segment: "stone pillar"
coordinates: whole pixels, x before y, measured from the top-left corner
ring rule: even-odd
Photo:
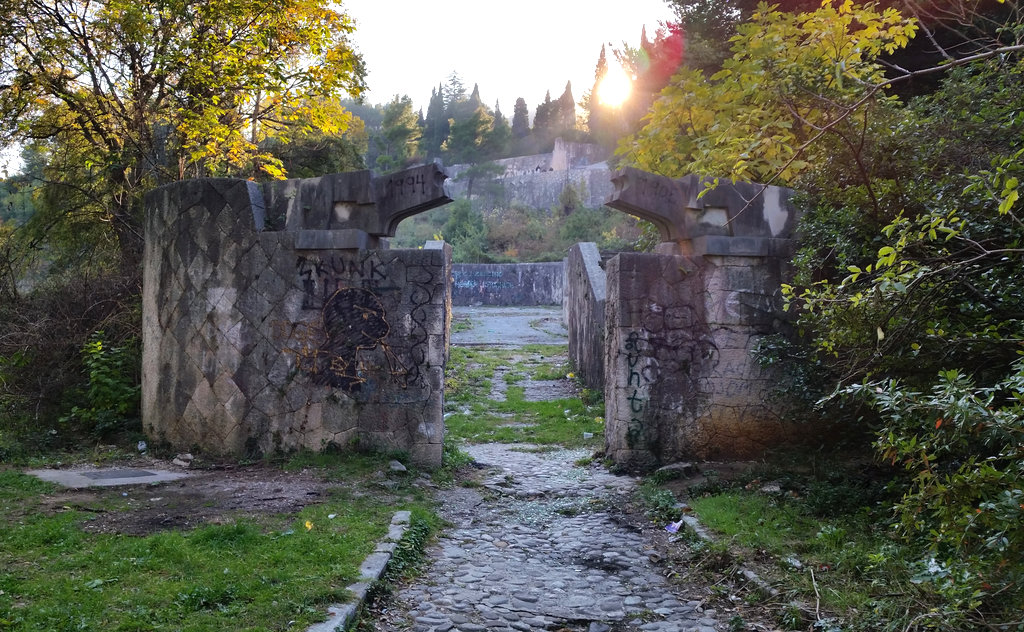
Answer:
[[[359,447],[408,452],[414,464],[432,467],[440,465],[443,430],[442,410],[450,299],[451,249],[388,251],[387,239],[402,218],[450,201],[443,189],[443,174],[432,164],[373,181],[367,171],[258,185],[242,180],[193,180],[162,187],[147,195],[143,304],[143,425],[152,440],[179,448],[234,456]]]
[[[608,296],[606,306],[605,384],[607,453],[619,464],[640,470],[682,458],[742,458],[754,456],[786,439],[791,428],[784,422],[786,404],[776,396],[772,375],[760,367],[751,355],[760,338],[784,326],[779,285],[788,277],[792,234],[797,221],[788,190],[746,183],[722,184],[702,197],[703,183],[693,176],[675,180],[627,168],[615,177],[616,193],[607,205],[655,222],[664,240],[656,254],[619,254],[608,263]]]

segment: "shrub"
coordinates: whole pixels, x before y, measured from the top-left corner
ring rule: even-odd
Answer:
[[[81,350],[84,369],[88,380],[83,396],[84,405],[73,407],[69,415],[63,418],[61,422],[77,422],[98,436],[104,436],[129,428],[132,423],[138,420],[140,387],[137,377],[137,349],[134,341],[129,341],[122,345],[110,345],[105,340],[103,331],[96,331],[90,337]]]
[[[913,581],[938,598],[942,624],[960,630],[965,624],[993,626],[1016,620],[1024,609],[1024,498],[1024,360],[1020,360],[1002,381],[990,387],[977,387],[971,379],[955,370],[944,371],[928,392],[915,391],[894,380],[852,386],[846,391],[869,400],[882,415],[883,424],[876,444],[882,455],[893,464],[903,464],[912,484],[894,510],[901,533],[912,542],[924,543]]]

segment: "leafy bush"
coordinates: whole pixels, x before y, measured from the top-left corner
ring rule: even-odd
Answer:
[[[137,378],[138,354],[133,340],[117,347],[106,343],[103,330],[92,333],[82,350],[82,359],[88,382],[83,394],[84,406],[73,406],[70,414],[61,420],[65,422],[77,422],[97,435],[102,436],[127,428],[138,419],[141,387]]]
[[[1003,380],[991,387],[977,387],[971,379],[955,370],[944,371],[928,392],[915,391],[895,380],[858,385],[847,389],[849,393],[866,398],[880,411],[884,423],[876,445],[886,459],[905,468],[912,485],[895,508],[898,524],[905,538],[924,544],[914,581],[939,598],[942,624],[947,629],[962,629],[965,623],[990,626],[1017,619],[1024,608],[1024,520],[1024,360],[1020,360]]]

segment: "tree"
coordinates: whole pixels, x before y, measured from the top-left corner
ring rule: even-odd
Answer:
[[[566,87],[561,96],[556,100],[551,99],[550,91],[546,92],[545,99],[536,109],[533,126],[533,134],[540,149],[549,149],[554,139],[576,129],[575,103],[572,96],[571,82],[567,82]]]
[[[347,40],[355,27],[347,15],[320,0],[259,0],[243,3],[215,0],[199,3],[176,0],[72,0],[57,3],[11,0],[0,10],[0,147],[25,146],[39,163],[29,168],[34,213],[26,223],[0,236],[0,323],[0,406],[4,437],[38,434],[44,420],[70,419],[64,413],[84,403],[74,386],[83,380],[83,352],[99,330],[110,348],[132,349],[139,337],[138,302],[142,248],[142,195],[153,186],[197,176],[284,177],[284,162],[301,166],[310,163],[281,149],[291,141],[344,146],[345,156],[351,157],[343,131],[354,119],[340,107],[340,96],[358,96],[363,89],[364,65]],[[125,362],[123,377],[137,385],[137,365]],[[75,428],[61,426],[61,436],[73,441]]]
[[[818,408],[808,410],[810,421],[840,420],[853,429],[873,429],[878,456],[906,471],[896,485],[905,494],[893,507],[898,529],[918,557],[905,570],[918,592],[903,621],[887,621],[873,629],[981,630],[1016,626],[1024,604],[1020,542],[1024,408],[1021,395],[1024,379],[1019,350],[1024,337],[1024,257],[1020,183],[1024,176],[1024,23],[1019,2],[911,1],[861,6],[846,0],[791,14],[763,5],[737,26],[731,54],[711,77],[690,67],[679,73],[658,99],[642,132],[621,146],[622,156],[665,175],[697,174],[788,183],[798,189],[802,215],[796,279],[784,289],[794,319],[790,342],[762,348],[761,359],[789,373],[788,394],[804,393]],[[893,94],[907,83],[938,79],[923,95]],[[901,55],[915,36],[936,54],[919,58]]]
[[[744,180],[763,181],[778,178],[788,181],[812,164],[804,153],[813,146],[808,142],[829,133],[847,139],[854,149],[858,132],[870,117],[872,104],[884,101],[885,74],[877,59],[883,53],[905,46],[917,31],[917,25],[892,9],[877,11],[870,5],[862,7],[845,2],[837,8],[828,2],[812,13],[791,14],[775,10],[754,13],[751,21],[740,25],[733,41],[734,54],[710,80],[699,70],[682,68],[653,104],[644,128],[619,148],[620,155],[643,169],[675,177],[690,173]]]
[[[558,100],[554,124],[554,128],[560,133],[574,130],[576,126],[576,122],[575,101],[572,94],[571,82],[567,82],[565,89]]]
[[[266,141],[265,146],[266,150],[281,161],[282,168],[290,177],[299,178],[319,177],[325,174],[365,169],[364,157],[368,152],[369,139],[362,120],[354,118],[343,134],[326,134],[316,131],[286,143],[275,141]]]
[[[453,247],[453,260],[457,262],[485,262],[489,260],[486,253],[487,245],[487,230],[481,215],[473,210],[470,201],[461,199],[452,203],[449,217],[442,230],[442,235]]]
[[[613,146],[615,141],[619,138],[618,134],[608,133],[611,126],[610,120],[613,115],[612,111],[598,100],[599,87],[609,71],[606,52],[606,46],[602,44],[600,53],[595,66],[595,76],[593,85],[589,92],[584,95],[582,105],[587,117],[587,126],[592,139],[605,146]]]
[[[543,102],[537,106],[533,121],[533,135],[539,139],[544,139],[553,138],[552,131],[557,108],[557,102],[553,102],[551,98],[550,91],[547,91]]]
[[[449,120],[445,111],[445,107],[443,85],[433,91],[429,102],[425,120],[422,142],[423,151],[428,159],[439,157],[441,153],[441,148],[449,133]]]
[[[402,168],[415,158],[419,150],[421,131],[417,117],[412,108],[412,101],[410,97],[396,95],[385,107],[381,130],[374,138],[380,152],[376,159],[377,168],[386,172]]]
[[[529,111],[526,103],[524,99],[520,97],[515,101],[511,129],[513,137],[518,140],[527,137],[531,132],[529,117]]]
[[[479,178],[494,174],[504,170],[488,162],[492,157],[489,153],[488,139],[492,132],[493,118],[482,105],[475,109],[469,117],[461,121],[452,120],[450,123],[451,131],[444,148],[451,163],[469,165],[458,177],[467,180],[467,198],[472,199],[473,183]]]
[[[500,104],[496,103],[494,112],[493,121],[490,129],[485,140],[485,152],[489,159],[498,159],[507,157],[509,153],[510,144],[512,136],[512,131],[507,120],[500,110]]]
[[[468,100],[471,107],[475,109],[483,105],[482,99],[481,98],[478,84],[474,83],[473,89]]]
[[[658,93],[668,82],[684,62],[684,39],[680,26],[673,24],[659,26],[653,41],[648,40],[645,28],[641,34],[641,47],[635,48],[625,45],[620,49],[612,49],[615,63],[631,80],[631,91],[627,99],[618,105],[606,105],[595,96],[599,93],[599,87],[609,71],[606,49],[603,45],[595,69],[595,82],[590,92],[581,102],[592,139],[610,149],[623,137],[636,131],[640,126],[640,122]]]
[[[73,175],[57,176],[52,186],[78,187],[86,207],[79,209],[107,222],[113,231],[123,259],[133,265],[141,254],[139,203],[142,191],[155,184],[190,176],[238,174],[282,176],[279,161],[259,147],[265,137],[291,138],[316,128],[328,133],[336,131],[340,120],[327,104],[345,93],[358,94],[363,88],[364,65],[347,40],[354,27],[348,16],[317,0],[257,0],[251,3],[126,0],[48,4],[21,0],[5,3],[0,25],[0,144],[6,147],[12,143],[46,139],[54,151],[72,151],[77,158]]]
[[[465,85],[461,77],[457,72],[453,71],[449,76],[447,81],[443,86],[442,95],[446,107],[451,107],[452,103],[457,103],[466,100],[466,90]]]

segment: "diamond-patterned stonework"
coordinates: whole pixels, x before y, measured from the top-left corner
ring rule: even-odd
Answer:
[[[411,169],[406,189],[384,186],[364,172],[260,185],[243,180],[213,179],[185,181],[154,190],[147,198],[143,312],[143,423],[150,438],[176,448],[239,456],[354,446],[407,451],[420,466],[439,466],[441,457],[443,380],[448,335],[446,305],[450,304],[450,249],[395,251],[351,248],[352,243],[373,244],[392,233],[398,219],[449,201],[438,182],[436,166]],[[345,204],[360,207],[359,226],[344,225],[332,210]],[[296,249],[296,233],[302,230],[302,243],[317,249]],[[381,190],[388,193],[381,206],[377,203]]]

